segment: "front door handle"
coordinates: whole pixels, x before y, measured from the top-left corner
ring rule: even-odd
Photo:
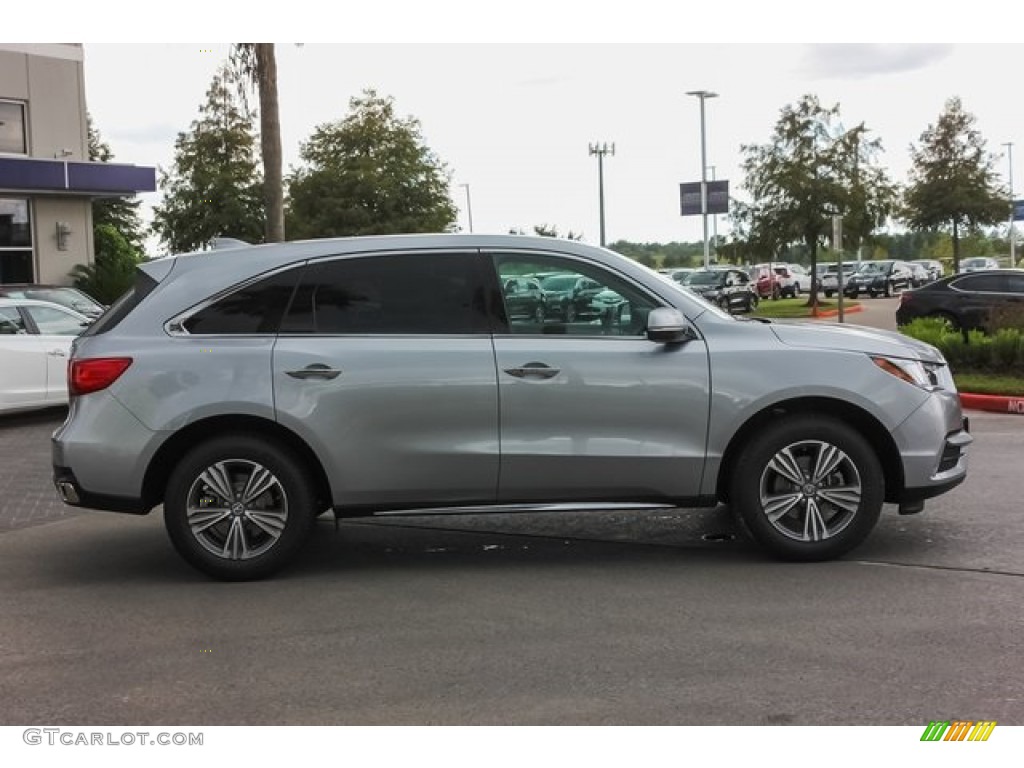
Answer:
[[[54,349],[47,353],[49,356],[64,357],[67,355],[62,349]]]
[[[555,377],[560,373],[560,369],[553,368],[543,363],[537,362],[530,362],[521,367],[516,367],[504,369],[505,373],[518,378],[532,378],[549,379]]]
[[[317,363],[309,365],[302,369],[296,370],[286,371],[287,375],[294,378],[303,380],[316,378],[330,380],[335,378],[343,372],[340,370],[331,368],[324,364]]]

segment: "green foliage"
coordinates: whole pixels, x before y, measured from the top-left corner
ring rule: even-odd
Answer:
[[[935,125],[931,125],[921,134],[921,147],[911,147],[912,165],[909,184],[904,195],[902,216],[912,229],[942,229],[951,232],[953,271],[959,270],[961,233],[975,230],[980,226],[1000,223],[1009,217],[1009,194],[998,185],[993,156],[985,150],[986,143],[974,126],[975,116],[965,112],[959,99],[954,98],[947,102]]]
[[[842,214],[845,233],[852,245],[857,246],[885,219],[895,201],[895,189],[884,170],[874,163],[882,148],[879,139],[868,139],[868,130],[862,123],[849,130],[842,129],[838,106],[823,108],[816,96],[806,95],[794,106],[785,106],[767,145],[743,145],[744,186],[751,196],[753,202],[737,209],[734,220],[744,239],[756,250],[775,259],[783,246],[800,241],[806,246],[812,273],[817,260],[817,249],[832,233],[832,214]],[[816,301],[816,293],[812,291],[811,302]]]
[[[445,166],[423,142],[419,122],[411,117],[400,119],[395,114],[393,99],[380,97],[372,89],[350,101],[350,114],[343,120],[319,126],[300,150],[305,165],[292,173],[289,182],[288,228],[292,236],[300,238],[445,231],[456,222],[457,209],[450,197],[450,174]]]
[[[648,266],[655,268],[695,267],[703,264],[703,242],[685,243],[673,242],[665,244],[657,243],[634,243],[627,241],[621,240],[607,245],[609,249]]]
[[[88,265],[77,265],[71,273],[75,286],[86,292],[104,304],[111,304],[132,286],[136,268],[141,259],[140,253],[113,224],[99,224],[94,229],[95,262]]]
[[[139,214],[140,200],[113,196],[112,198],[95,198],[92,203],[93,225],[95,229],[104,225],[111,225],[139,252],[143,250],[144,228]],[[89,160],[96,162],[111,162],[114,158],[111,148],[102,138],[99,131],[92,122],[91,116],[87,115]]]
[[[972,372],[1024,376],[1024,331],[1018,327],[1002,328],[989,335],[977,330],[973,330],[965,334],[959,330],[951,328],[946,321],[936,318],[919,318],[900,329],[904,334],[937,347],[946,359],[952,371],[957,374]]]
[[[162,171],[160,183],[164,193],[163,203],[154,209],[153,229],[171,252],[185,252],[200,249],[217,237],[231,237],[250,242],[261,242],[264,229],[262,185],[255,158],[255,140],[252,117],[238,102],[231,71],[223,66],[207,91],[207,101],[200,109],[200,117],[192,123],[190,132],[178,134],[173,165],[170,171]]]

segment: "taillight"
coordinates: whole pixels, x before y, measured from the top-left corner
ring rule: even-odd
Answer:
[[[116,381],[132,363],[132,358],[126,357],[98,358],[72,359],[69,364],[68,381],[69,394],[74,395],[82,395],[105,389]]]

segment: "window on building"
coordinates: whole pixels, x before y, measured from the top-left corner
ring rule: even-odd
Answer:
[[[0,153],[27,154],[25,123],[25,116],[24,105],[16,102],[0,101]]]
[[[28,199],[8,198],[0,198],[0,283],[33,283],[32,240]]]

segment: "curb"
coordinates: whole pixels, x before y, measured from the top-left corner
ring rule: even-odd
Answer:
[[[839,313],[839,309],[831,309],[827,310],[819,310],[816,315],[818,318],[827,317],[836,317]],[[863,311],[863,304],[857,304],[856,306],[849,308],[844,308],[844,315],[855,313]]]
[[[959,393],[962,408],[1009,414],[1024,415],[1024,397],[974,394],[970,393]]]

